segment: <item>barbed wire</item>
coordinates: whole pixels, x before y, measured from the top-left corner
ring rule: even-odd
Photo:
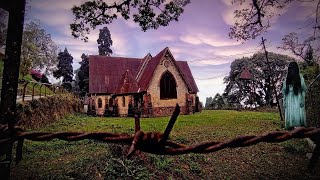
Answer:
[[[12,141],[16,141],[20,142],[19,152],[22,153],[22,145],[24,139],[35,141],[49,141],[54,139],[58,139],[68,141],[77,141],[87,139],[100,141],[110,143],[119,143],[131,146],[128,152],[128,157],[132,156],[136,150],[138,150],[149,153],[161,155],[175,155],[191,153],[212,153],[227,148],[233,148],[251,146],[262,142],[273,143],[277,143],[289,140],[295,138],[311,138],[317,143],[319,143],[320,132],[320,128],[312,127],[308,128],[302,127],[298,127],[290,131],[279,131],[271,132],[261,135],[253,135],[239,136],[232,139],[221,142],[218,141],[204,142],[190,146],[167,140],[174,124],[180,112],[180,107],[177,105],[175,110],[164,133],[156,132],[148,132],[146,133],[140,130],[133,135],[104,132],[94,132],[90,133],[82,132],[61,132],[57,133],[45,132],[23,132],[20,127],[15,127],[13,134],[11,131],[11,137],[7,125],[0,125],[0,132],[8,137],[0,140],[0,145]],[[18,157],[23,156],[21,154],[16,156]]]
[[[76,141],[88,139],[93,140],[97,140],[105,142],[113,143],[136,144],[139,150],[156,154],[164,154],[171,155],[191,153],[208,153],[220,150],[225,148],[229,148],[242,147],[254,145],[263,142],[276,143],[286,141],[295,138],[304,138],[320,136],[320,128],[310,127],[312,128],[298,127],[291,131],[278,131],[272,132],[262,135],[240,136],[233,139],[222,142],[218,142],[214,141],[210,142],[205,142],[190,146],[189,146],[171,141],[168,141],[163,144],[159,144],[160,141],[164,134],[157,132],[151,132],[145,133],[142,131],[138,131],[133,137],[128,134],[120,134],[104,132],[95,132],[91,133],[77,132],[61,132],[57,133],[45,132],[21,132],[16,134],[14,140],[18,140],[25,139],[35,141],[49,141],[54,139],[58,139],[68,141]],[[157,149],[153,151],[146,150],[148,149],[155,149],[145,145],[162,146],[167,146],[167,148],[162,149]],[[13,139],[8,138],[0,140],[0,145],[1,145]]]

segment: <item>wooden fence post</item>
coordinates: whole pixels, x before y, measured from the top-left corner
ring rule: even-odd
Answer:
[[[138,114],[136,113],[134,113],[135,125],[135,133],[139,131],[140,129],[140,118]]]

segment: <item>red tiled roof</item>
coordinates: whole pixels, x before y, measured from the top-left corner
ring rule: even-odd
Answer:
[[[115,91],[114,94],[127,94],[140,92],[140,89],[137,82],[129,70],[127,70],[122,76],[118,85],[118,86]]]
[[[176,63],[178,66],[181,72],[182,73],[185,80],[190,89],[191,92],[194,93],[199,92],[198,88],[196,84],[190,69],[187,62],[185,61],[176,61]]]
[[[142,60],[137,58],[132,58],[114,57],[95,55],[91,55],[93,56],[89,56],[89,93],[110,93],[110,94],[114,93],[124,72],[128,70],[135,76]]]
[[[249,71],[248,69],[243,69],[243,71],[241,73],[239,78],[241,79],[248,80],[252,79],[252,75]]]

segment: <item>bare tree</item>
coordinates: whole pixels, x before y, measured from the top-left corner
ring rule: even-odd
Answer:
[[[234,11],[234,17],[236,21],[229,34],[229,37],[242,41],[245,41],[250,39],[254,39],[261,34],[267,30],[270,26],[270,21],[273,16],[277,15],[277,11],[284,8],[286,4],[294,0],[232,0],[232,4],[242,6],[243,8]]]
[[[312,47],[315,51],[315,55],[319,58],[320,43],[319,42],[320,36],[317,34],[320,29],[319,17],[320,15],[320,0],[307,0],[309,1],[301,0],[234,0],[231,2],[235,5],[239,5],[243,8],[234,11],[234,16],[236,21],[229,34],[230,38],[239,40],[240,41],[246,41],[250,39],[254,39],[259,36],[263,33],[267,31],[270,26],[270,21],[274,16],[279,15],[277,12],[286,7],[290,3],[294,1],[301,2],[305,2],[312,3],[317,2],[314,11],[315,15],[315,19],[312,23],[314,31],[312,36],[308,37],[304,40],[299,40],[297,33],[293,32],[288,34],[284,36],[282,44],[279,48],[290,51],[297,56],[304,59],[309,45],[312,45]]]

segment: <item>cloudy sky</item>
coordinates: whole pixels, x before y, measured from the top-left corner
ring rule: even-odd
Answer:
[[[178,22],[173,22],[167,27],[161,27],[157,30],[150,30],[146,32],[141,31],[140,27],[132,21],[124,21],[121,17],[108,26],[112,36],[113,44],[112,48],[113,52],[112,56],[136,57],[141,58],[148,53],[155,55],[167,46],[169,48],[176,60],[188,61],[190,67],[199,89],[200,100],[204,102],[206,97],[214,96],[217,93],[222,93],[225,87],[223,83],[223,79],[230,69],[230,64],[234,59],[246,56],[250,56],[261,49],[261,37],[244,43],[229,39],[228,32],[234,21],[233,12],[237,7],[230,4],[231,0],[191,0]],[[73,18],[70,8],[74,5],[78,5],[84,2],[84,0],[30,0],[28,4],[27,13],[27,21],[35,19],[39,19],[46,31],[51,34],[53,40],[59,47],[62,50],[66,47],[74,59],[74,71],[78,68],[81,55],[83,53],[91,55],[98,54],[97,41],[99,28],[91,32],[88,43],[72,38],[69,26]],[[301,36],[307,36],[313,33],[311,24],[314,20],[315,15],[314,11],[315,3],[305,2],[291,3],[287,8],[278,13],[282,14],[272,19],[271,27],[267,33],[262,35],[268,41],[266,50],[289,55],[291,53],[277,49],[281,42],[282,37],[291,32],[296,32]]]

